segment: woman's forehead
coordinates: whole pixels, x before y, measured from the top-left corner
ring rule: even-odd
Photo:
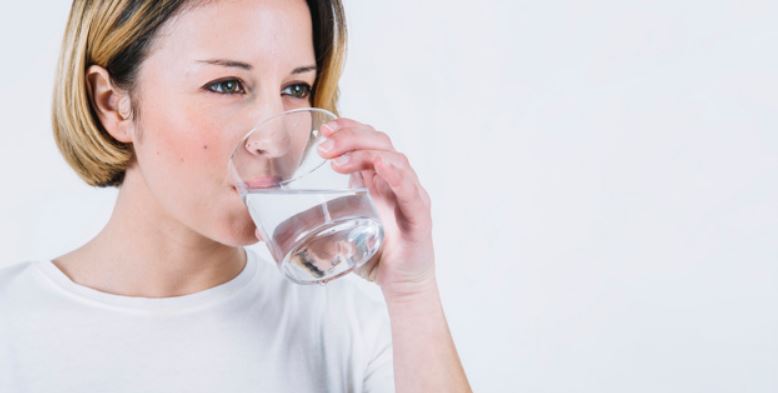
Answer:
[[[170,20],[168,24],[161,29],[152,50],[167,58],[166,62],[175,61],[194,63],[204,59],[232,59],[249,64],[258,69],[280,66],[307,64],[315,60],[310,13],[306,2],[302,0],[224,0],[210,2],[188,9]]]

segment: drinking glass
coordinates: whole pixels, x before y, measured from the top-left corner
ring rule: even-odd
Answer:
[[[324,284],[362,266],[378,252],[384,240],[384,230],[376,209],[359,171],[351,174],[342,174],[335,171],[326,159],[321,157],[316,148],[324,138],[319,128],[336,117],[333,113],[321,108],[300,108],[286,111],[261,121],[245,135],[230,157],[228,169],[239,193],[278,267],[288,279],[299,284]]]

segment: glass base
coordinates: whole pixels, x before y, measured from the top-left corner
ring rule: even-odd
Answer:
[[[352,218],[337,220],[320,227],[300,240],[283,259],[279,266],[280,270],[290,279],[299,284],[325,284],[329,281],[339,277],[359,267],[370,259],[381,247],[384,235],[382,227],[375,219],[367,217]]]

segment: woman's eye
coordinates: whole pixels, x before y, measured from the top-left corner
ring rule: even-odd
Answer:
[[[208,90],[216,93],[225,94],[241,94],[245,93],[242,83],[236,79],[229,79],[211,83],[206,86]]]
[[[282,92],[284,94],[303,99],[308,97],[311,92],[311,86],[306,83],[297,83],[299,84],[294,84],[286,87]]]

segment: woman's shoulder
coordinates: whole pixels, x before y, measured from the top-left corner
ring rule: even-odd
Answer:
[[[0,267],[0,314],[8,315],[14,308],[21,307],[32,296],[40,289],[39,271],[38,266],[44,262],[27,260],[29,261],[16,262],[10,265]]]
[[[0,299],[3,298],[2,294],[6,291],[16,288],[15,284],[22,280],[27,279],[30,275],[34,273],[36,266],[41,261],[31,261],[24,261],[12,263],[12,264],[0,267]]]

